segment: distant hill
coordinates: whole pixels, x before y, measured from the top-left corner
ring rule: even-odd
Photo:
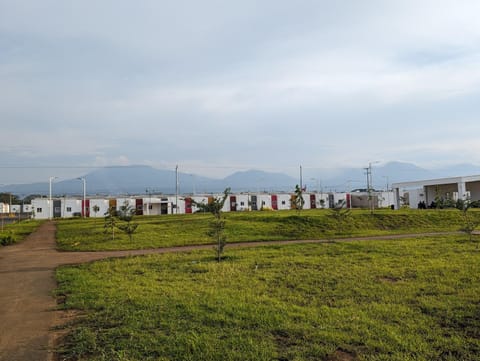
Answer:
[[[474,175],[480,174],[480,166],[469,164],[463,164],[451,166],[443,168],[431,169],[422,168],[410,163],[400,162],[390,162],[383,164],[372,164],[372,173],[373,187],[376,189],[385,189],[393,183],[397,182],[423,180],[447,177]],[[304,178],[310,189],[316,189],[315,183],[312,178],[321,181],[322,190],[327,191],[334,190],[339,191],[350,190],[358,188],[366,188],[366,172],[364,168],[345,168],[341,169],[337,169],[331,172],[317,173],[306,174]]]
[[[153,193],[174,194],[176,190],[176,176],[175,171],[158,169],[148,166],[139,165],[140,166],[107,167],[95,170],[83,176],[86,180],[88,195],[144,194]],[[233,174],[223,179],[216,179],[185,173],[178,172],[178,190],[180,194],[205,193],[220,192],[230,186],[234,192],[263,190],[274,191],[287,191],[294,188],[295,179],[280,173],[271,173],[253,170]],[[12,185],[0,187],[0,192],[10,192],[22,196],[32,194],[49,195],[49,185],[47,181],[43,183],[25,184]],[[52,193],[57,196],[66,195],[83,195],[83,184],[77,179],[70,179],[52,183]]]
[[[258,170],[249,170],[245,171],[237,172],[223,179],[220,183],[225,187],[230,187],[238,191],[249,191],[253,192],[264,191],[274,192],[275,191],[285,191],[292,190],[299,181],[296,179],[282,173],[271,173]]]
[[[149,166],[139,165],[137,166],[109,167],[97,169],[85,175],[88,195],[108,195],[156,193],[175,194],[176,178],[175,171],[158,169]],[[271,192],[292,191],[299,180],[286,174],[267,172],[260,170],[248,170],[234,173],[222,179],[215,179],[197,175],[179,172],[179,194],[222,192],[225,188],[230,187],[235,192],[253,192],[266,191]],[[454,176],[476,175],[480,174],[480,166],[468,164],[461,164],[441,169],[428,170],[410,163],[396,162],[391,162],[384,164],[372,164],[372,175],[374,188],[383,189],[395,182],[420,180]],[[360,188],[366,188],[366,179],[365,170],[361,167],[337,169],[318,172],[304,170],[303,183],[309,191],[321,190],[326,191],[342,191]],[[0,186],[0,192],[9,192],[22,197],[32,194],[48,195],[49,189],[49,182]],[[82,184],[78,179],[71,179],[52,183],[53,195],[81,195],[83,191]]]

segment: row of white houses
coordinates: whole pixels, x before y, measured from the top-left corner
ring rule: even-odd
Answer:
[[[30,204],[19,205],[17,204],[11,205],[7,203],[4,203],[0,202],[0,214],[11,214],[13,215],[21,213],[31,213],[32,211],[32,205]]]
[[[207,203],[215,198],[223,195],[197,195],[188,197],[171,195],[160,196],[156,195],[113,198],[104,198],[90,197],[85,199],[68,197],[54,198],[37,198],[32,200],[31,207],[32,217],[38,219],[61,218],[67,218],[79,216],[92,217],[103,217],[108,210],[112,208],[118,210],[125,205],[136,208],[136,215],[190,214],[198,211],[197,203]],[[267,210],[287,210],[293,208],[294,195],[287,193],[270,194],[266,193],[241,193],[229,195],[223,207],[223,212]],[[332,208],[340,204],[350,208],[368,207],[369,194],[358,192],[353,193],[303,193],[304,209],[311,209]],[[375,192],[372,197],[375,208],[390,207],[394,201],[392,192]]]
[[[476,175],[396,183],[392,184],[392,191],[384,192],[351,192],[307,193],[303,194],[305,209],[319,208],[331,208],[341,203],[350,208],[385,208],[389,207],[398,209],[404,206],[417,209],[421,205],[431,207],[439,200],[447,200],[468,199],[480,201],[480,175]],[[0,202],[0,214],[30,214],[37,219],[60,218],[66,218],[78,216],[95,217],[102,217],[112,207],[118,209],[125,204],[135,207],[137,214],[142,215],[181,214],[197,212],[196,203],[208,203],[211,199],[222,195],[196,195],[188,197],[177,197],[173,195],[149,195],[148,197],[142,196],[135,196],[119,198],[106,198],[90,197],[85,199],[72,197],[52,198],[35,198],[31,204],[19,205],[11,205]],[[241,193],[229,195],[223,210],[224,212],[270,209],[277,210],[291,209],[294,195],[287,193],[270,194],[266,193]]]

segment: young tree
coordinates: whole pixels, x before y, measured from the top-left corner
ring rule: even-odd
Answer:
[[[345,222],[349,219],[351,212],[350,208],[345,207],[346,202],[345,201],[341,201],[332,208],[329,209],[329,216],[339,223],[341,223]]]
[[[94,226],[96,230],[96,225],[97,221],[96,220],[97,216],[96,216],[100,209],[98,205],[94,205],[92,208],[93,211],[95,215],[94,222]]]
[[[298,184],[295,186],[294,197],[292,200],[293,204],[293,208],[297,209],[300,213],[301,210],[303,210],[304,204],[305,202],[303,198],[303,191],[299,185]]]
[[[96,219],[96,214],[98,213],[100,209],[98,205],[94,205],[92,208],[93,213],[94,211],[95,217]]]
[[[468,210],[471,208],[479,206],[479,202],[475,201],[471,201],[468,197],[467,199],[461,199],[457,200],[456,204],[456,208],[462,212],[463,222],[463,227],[459,230],[469,235],[469,241],[471,242],[473,239],[473,234],[476,228],[480,225],[480,221],[474,218]],[[478,243],[477,246],[478,248]]]
[[[207,212],[211,213],[214,217],[213,221],[210,224],[208,235],[215,241],[216,245],[215,249],[216,253],[217,261],[220,262],[223,253],[227,238],[225,234],[225,220],[222,216],[222,210],[224,205],[227,198],[230,193],[230,188],[226,188],[223,193],[223,196],[215,198],[210,202],[206,204],[193,201],[192,202],[198,207],[200,211]]]
[[[111,232],[112,238],[113,241],[115,238],[115,228],[117,224],[116,217],[115,218],[116,212],[114,207],[110,207],[106,213],[105,212],[104,223],[104,233],[106,234]]]
[[[122,221],[126,223],[122,224],[118,224],[117,227],[124,232],[129,236],[129,240],[131,241],[133,240],[133,236],[139,224],[132,222],[134,216],[137,210],[126,202],[120,208],[118,212],[118,218]]]

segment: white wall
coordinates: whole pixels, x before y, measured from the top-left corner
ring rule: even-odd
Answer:
[[[277,194],[277,198],[278,200],[277,202],[278,206],[278,210],[287,210],[291,209],[291,201],[290,203],[291,195],[289,194]]]
[[[249,205],[249,198],[248,194],[238,194],[237,196],[236,194],[237,210],[238,211],[246,211],[250,210]]]
[[[392,205],[394,205],[394,197],[393,192],[389,191],[390,192],[381,191],[383,192],[377,192],[378,200],[378,206],[381,208],[388,208]]]
[[[263,208],[271,209],[272,208],[271,195],[269,194],[261,194],[257,195],[257,206],[259,210],[261,210],[263,206]]]
[[[32,200],[32,205],[34,217],[36,219],[48,219],[49,217],[49,200],[45,198],[37,198]],[[53,209],[51,213],[53,216]]]
[[[125,206],[126,205],[136,209],[136,198],[117,198],[117,202],[116,209],[117,211],[121,209],[121,207]]]
[[[62,217],[67,218],[73,217],[75,215],[80,215],[81,217],[82,211],[82,200],[77,199],[65,198],[61,199],[62,205]]]
[[[104,217],[107,212],[108,212],[109,208],[109,200],[107,199],[90,199],[90,209],[89,216],[93,218],[97,217],[98,218]],[[99,209],[100,210],[96,213],[96,215],[93,209],[96,205]]]

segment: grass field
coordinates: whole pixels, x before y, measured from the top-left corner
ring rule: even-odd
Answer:
[[[12,244],[18,242],[22,240],[36,229],[43,221],[29,220],[24,220],[22,221],[13,223],[5,224],[3,227],[3,231],[0,230],[0,246]]]
[[[227,242],[275,240],[333,238],[364,235],[379,235],[399,233],[458,230],[462,225],[461,213],[457,210],[403,210],[399,211],[379,210],[372,215],[366,210],[353,210],[347,222],[340,222],[334,219],[328,210],[305,210],[300,214],[295,211],[225,213]],[[212,243],[206,234],[212,215],[194,214],[192,215],[170,215],[137,217],[134,221],[140,224],[131,242],[126,234],[117,231],[113,241],[111,234],[104,234],[104,219],[80,219],[58,220],[57,240],[59,248],[65,250],[94,250],[137,249]],[[473,215],[480,218],[480,211],[471,211]]]
[[[59,297],[65,298],[64,308],[78,310],[84,315],[77,319],[65,342],[62,355],[65,359],[96,360],[396,360],[480,360],[480,254],[475,244],[465,241],[466,235],[438,238],[422,238],[398,241],[375,241],[259,247],[252,249],[229,249],[225,260],[217,264],[212,253],[208,251],[117,259],[58,269]]]

